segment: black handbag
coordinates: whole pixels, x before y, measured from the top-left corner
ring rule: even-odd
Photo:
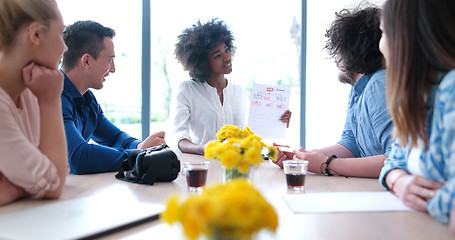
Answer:
[[[127,159],[122,164],[118,172],[115,177],[120,180],[135,183],[152,185],[156,182],[170,182],[176,179],[180,170],[180,162],[174,152],[169,149],[167,145],[162,145],[143,150],[137,149],[133,150],[129,153]]]

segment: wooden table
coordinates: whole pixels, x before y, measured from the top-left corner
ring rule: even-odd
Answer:
[[[253,170],[252,182],[263,194],[275,208],[279,216],[279,226],[275,235],[265,231],[259,234],[258,239],[382,239],[453,239],[448,227],[435,221],[428,214],[417,212],[340,213],[295,214],[289,209],[282,197],[287,193],[285,178],[282,170],[268,160]],[[157,203],[164,204],[167,198],[174,193],[179,193],[183,198],[187,193],[186,179],[180,174],[174,182],[168,183],[156,183],[152,186],[127,183],[115,179],[115,173],[105,173],[90,175],[69,175],[60,200],[72,199],[90,196],[94,196],[108,200],[115,197],[132,197],[142,202]],[[385,191],[376,179],[331,177],[309,174],[305,182],[306,193],[327,192],[360,192]],[[104,236],[101,239],[183,239],[182,231],[178,225],[171,226],[163,223],[159,220],[155,220]],[[0,214],[34,207],[52,203],[59,200],[50,201],[25,199],[5,206],[0,207]],[[207,180],[207,185],[221,180],[221,167],[219,161],[211,160]],[[179,154],[180,161],[202,161],[204,157],[188,154]]]

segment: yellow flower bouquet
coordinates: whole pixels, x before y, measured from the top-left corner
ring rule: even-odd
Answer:
[[[180,201],[178,195],[174,195],[168,199],[166,209],[160,217],[164,222],[171,224],[179,222],[183,228],[183,232],[188,239],[196,239],[203,235],[211,239],[251,239],[253,235],[264,228],[275,232],[278,225],[278,217],[276,211],[251,184],[247,180],[241,179],[237,179],[225,184],[215,184],[208,187],[199,195],[191,195],[183,202]]]
[[[262,142],[261,138],[253,133],[247,126],[246,129],[242,129],[236,126],[226,125],[217,132],[217,140],[209,142],[206,146],[204,156],[209,159],[217,159],[220,161],[226,172],[225,179],[231,179],[243,176],[249,172],[252,166],[258,166],[264,159],[262,152],[263,148],[268,149],[267,157],[272,160],[276,159],[278,151],[274,146],[268,146]]]

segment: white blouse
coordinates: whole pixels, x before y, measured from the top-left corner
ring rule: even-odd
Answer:
[[[249,102],[245,89],[238,85],[228,82],[227,87],[223,89],[223,104],[221,104],[216,88],[212,87],[207,82],[202,83],[191,80],[181,82],[173,100],[173,104],[171,110],[171,116],[174,131],[173,142],[175,149],[178,149],[178,142],[183,139],[187,139],[196,144],[205,144],[211,140],[216,139],[216,134],[224,125],[229,124],[238,126],[244,128],[246,124]]]

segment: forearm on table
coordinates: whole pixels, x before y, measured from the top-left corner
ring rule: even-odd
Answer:
[[[69,149],[71,158],[69,160],[70,165],[72,174],[88,174],[117,171],[125,159],[127,158],[129,150],[113,148],[111,147],[98,144],[91,144],[84,140],[83,142],[71,141],[68,142],[70,146]],[[76,146],[78,147],[71,147]]]
[[[372,178],[378,178],[386,157],[385,155],[378,155],[374,156],[361,158],[336,158],[331,161],[329,168],[337,172],[336,173],[332,171],[332,174],[339,174],[345,176],[359,177]]]
[[[178,148],[184,153],[190,153],[203,155],[204,153],[204,145],[199,145],[192,142],[187,139],[180,139],[178,143]]]
[[[353,153],[347,148],[344,146],[340,144],[335,144],[333,145],[319,149],[317,150],[319,151],[322,153],[323,153],[328,156],[335,155],[339,158],[353,158],[355,157]]]
[[[67,174],[67,148],[64,128],[63,124],[60,99],[56,99],[55,101],[51,102],[39,103],[40,111],[40,141],[39,148],[42,153],[46,155],[56,168],[60,181],[59,187],[57,189],[50,191],[45,194],[45,197],[52,198],[56,198],[61,195]]]
[[[14,185],[6,179],[0,179],[0,192],[3,194],[0,194],[0,206],[4,205],[13,201],[23,196],[24,195],[24,191],[18,187]]]

